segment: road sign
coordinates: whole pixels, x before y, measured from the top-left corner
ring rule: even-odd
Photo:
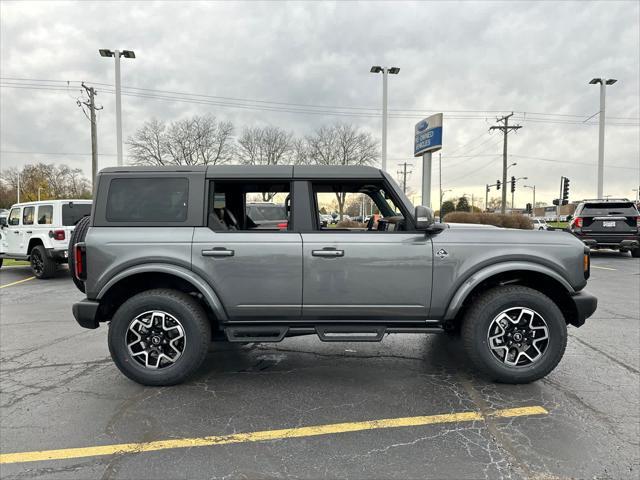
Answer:
[[[443,115],[442,113],[438,113],[424,119],[416,124],[415,129],[414,154],[415,158],[424,154],[424,153],[436,151],[442,148],[442,129]]]

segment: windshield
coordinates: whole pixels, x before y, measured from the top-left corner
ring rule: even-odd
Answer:
[[[600,203],[586,203],[580,215],[587,216],[605,216],[610,215],[633,216],[638,215],[638,212],[631,202],[621,202],[617,203],[611,202],[604,202]]]
[[[70,202],[62,205],[62,222],[64,226],[72,226],[76,225],[79,220],[86,216],[90,215],[92,206],[91,204]]]

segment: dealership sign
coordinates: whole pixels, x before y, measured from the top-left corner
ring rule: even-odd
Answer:
[[[432,152],[442,148],[442,126],[443,114],[439,113],[426,118],[417,123],[415,127],[414,154],[416,157],[428,152]]]

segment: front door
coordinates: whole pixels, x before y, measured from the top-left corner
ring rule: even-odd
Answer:
[[[300,318],[302,301],[302,242],[300,233],[291,232],[288,211],[290,188],[290,180],[255,183],[222,181],[211,182],[209,189],[208,227],[195,228],[192,251],[192,269],[208,281],[219,297],[230,319],[238,321],[252,321]]]
[[[336,183],[320,182],[312,185],[316,210],[342,215],[342,220],[335,225],[317,224],[315,232],[302,234],[304,278],[303,297],[303,318],[310,320],[414,320],[427,318],[430,304],[432,281],[432,245],[430,237],[424,232],[412,230],[412,223],[407,218],[408,214],[394,197],[393,189],[383,183]]]

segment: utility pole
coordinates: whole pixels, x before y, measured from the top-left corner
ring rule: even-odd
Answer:
[[[20,203],[20,170],[18,170],[17,175],[17,202],[15,203]]]
[[[406,162],[400,165],[402,165],[402,170],[397,171],[397,175],[402,175],[402,179],[403,191],[406,195],[407,178],[407,174],[411,174],[413,172],[411,171],[407,171],[407,167],[412,167],[413,165]]]
[[[489,130],[498,130],[502,131],[504,139],[503,142],[503,173],[502,184],[504,187],[502,192],[501,213],[505,215],[506,211],[507,193],[506,194],[507,174],[507,140],[509,131],[515,131],[523,127],[519,125],[509,126],[508,122],[510,117],[513,116],[513,112],[497,120],[498,123],[503,123],[502,125],[492,126]]]
[[[102,109],[102,107],[95,107],[95,97],[97,93],[93,87],[88,87],[82,82],[82,86],[88,94],[89,100],[86,102],[82,102],[78,101],[78,105],[80,106],[84,105],[88,107],[90,111],[91,134],[92,154],[92,189],[95,185],[95,181],[97,172],[98,160],[97,131],[96,114],[95,115],[96,110]]]

